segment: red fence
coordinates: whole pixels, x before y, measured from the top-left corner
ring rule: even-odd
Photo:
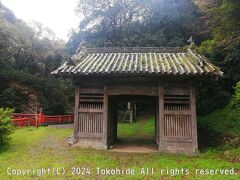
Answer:
[[[45,125],[54,124],[58,124],[73,123],[74,119],[74,115],[65,115],[51,116],[43,115],[42,113],[36,114],[24,114],[14,113],[12,116],[12,120],[14,125],[19,127],[30,126]]]
[[[74,119],[74,115],[61,115],[59,116],[44,116],[43,118],[44,124],[56,124],[69,123],[73,123]]]

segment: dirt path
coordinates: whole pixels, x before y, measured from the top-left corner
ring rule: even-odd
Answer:
[[[140,126],[139,124],[139,130],[143,129],[145,125],[151,116],[149,115],[146,115],[142,116],[135,121],[139,121]]]

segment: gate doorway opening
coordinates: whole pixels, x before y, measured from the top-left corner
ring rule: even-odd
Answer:
[[[157,106],[157,98],[153,96],[140,96],[142,95],[134,96],[130,96],[123,95],[119,96],[114,96],[110,97],[110,108],[111,106],[111,102],[115,103],[115,107],[114,111],[115,115],[114,118],[110,118],[113,124],[113,132],[114,136],[111,148],[113,151],[126,152],[157,152],[157,127],[156,122],[157,116],[156,118]]]

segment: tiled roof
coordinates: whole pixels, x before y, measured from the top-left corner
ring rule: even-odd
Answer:
[[[52,72],[52,74],[59,75],[77,75],[81,76],[94,75],[120,75],[129,74],[144,75],[148,74],[157,75],[161,75],[165,74],[170,75],[213,75],[217,76],[222,74],[219,68],[210,63],[206,58],[198,54],[190,49],[185,50],[177,48],[88,48],[80,50],[80,52],[72,57],[72,61],[66,62],[62,65],[56,70]]]

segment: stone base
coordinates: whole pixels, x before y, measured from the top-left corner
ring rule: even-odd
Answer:
[[[90,138],[78,138],[77,142],[72,146],[74,147],[89,148],[91,148],[101,150],[106,150],[108,149],[107,145],[104,145],[102,141],[103,141],[102,139]]]
[[[158,145],[158,150],[156,148],[155,153],[156,151],[157,150],[158,152],[169,153],[177,154],[196,155],[197,153],[197,149],[194,149],[193,144],[188,142],[164,142],[164,146],[162,147]],[[68,144],[74,147],[87,148],[91,148],[99,150],[108,150],[109,148],[108,146],[103,144],[103,139],[101,138],[84,138],[82,137],[74,138],[74,136],[70,136],[69,138],[68,136]]]
[[[159,149],[158,147],[159,152],[171,153],[178,154],[195,155],[197,154],[197,149],[193,149],[195,148],[193,147],[192,143],[179,142],[165,142],[164,145],[164,147],[160,147],[159,145]]]

